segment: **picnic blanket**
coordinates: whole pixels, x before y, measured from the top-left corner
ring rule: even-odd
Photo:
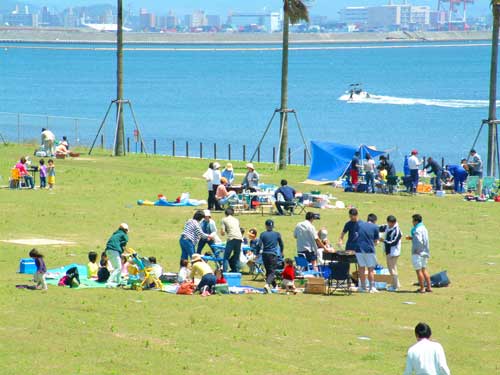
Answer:
[[[145,200],[139,200],[138,199],[137,204],[141,206],[157,206],[170,207],[195,206],[199,206],[207,203],[205,202],[207,201],[201,200],[189,199],[184,201],[178,202],[171,202],[162,200],[158,200],[154,202],[153,201]]]

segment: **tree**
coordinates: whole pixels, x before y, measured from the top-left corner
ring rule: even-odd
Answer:
[[[283,0],[284,9],[283,28],[282,64],[281,91],[281,97],[280,132],[281,136],[279,158],[279,169],[285,169],[287,164],[288,134],[288,118],[287,114],[288,106],[288,70],[289,48],[289,25],[298,23],[301,21],[309,22],[309,12],[303,0]]]
[[[500,15],[500,0],[491,0],[490,4],[492,9],[493,17],[492,46],[491,64],[490,73],[489,101],[488,134],[487,168],[487,176],[494,176],[496,171],[495,163],[498,150],[497,149],[498,142],[497,137],[498,137],[496,119],[497,82],[498,66],[498,53],[499,37]]]
[[[117,96],[116,101],[117,99],[116,128],[116,132],[115,136],[116,142],[114,146],[114,156],[121,156],[125,155],[125,140],[123,114],[123,103],[120,102],[123,100],[123,11],[122,0],[117,0]]]

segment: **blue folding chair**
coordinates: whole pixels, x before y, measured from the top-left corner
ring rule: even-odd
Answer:
[[[318,271],[315,271],[313,267],[307,260],[305,256],[301,254],[299,254],[299,255],[295,257],[295,261],[297,268],[302,275],[304,276],[308,276],[321,277],[322,273]]]
[[[223,254],[224,256],[225,246],[223,245],[210,245],[213,255],[204,255],[203,254],[202,259],[207,262],[211,262],[210,261],[214,263],[216,269],[222,269],[223,267],[224,259]]]

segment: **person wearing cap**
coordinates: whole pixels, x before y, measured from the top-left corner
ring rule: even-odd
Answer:
[[[471,161],[468,162],[469,170],[469,174],[472,176],[477,176],[482,179],[483,173],[483,164],[482,160],[480,156],[476,151],[476,150],[472,149],[470,152]]]
[[[227,163],[224,170],[222,171],[221,176],[225,178],[227,182],[226,184],[227,186],[231,186],[234,180],[234,172],[232,163]]]
[[[195,249],[200,239],[212,240],[211,235],[204,233],[201,228],[200,223],[205,217],[205,213],[201,210],[197,210],[193,216],[193,218],[189,220],[185,223],[184,228],[179,241],[181,249],[181,260],[186,260],[192,258],[193,254],[195,253]]]
[[[55,149],[54,151],[55,136],[54,133],[49,130],[45,128],[42,128],[41,135],[41,144],[43,145],[44,149],[47,154],[47,156],[54,156]]]
[[[419,168],[422,164],[422,161],[418,159],[418,151],[416,150],[412,150],[411,155],[408,159],[408,165],[410,172],[411,179],[412,185],[412,193],[416,194],[417,188],[419,181]]]
[[[274,288],[276,287],[275,276],[275,272],[278,266],[278,259],[284,255],[284,246],[280,232],[273,231],[274,227],[274,221],[270,219],[265,221],[266,231],[261,233],[259,241],[262,258],[266,273],[266,282],[264,288],[267,293],[271,293],[271,284]]]
[[[288,186],[287,180],[283,179],[280,184],[282,186],[276,190],[274,194],[276,200],[275,204],[278,211],[278,215],[282,216],[284,213],[283,208],[287,209],[291,208],[293,214],[294,200],[296,192],[292,187]]]
[[[116,231],[112,235],[109,239],[106,244],[105,252],[113,268],[108,280],[107,286],[112,287],[120,284],[121,280],[121,255],[126,249],[127,244],[129,240],[128,234],[129,228],[126,223],[122,223]]]
[[[258,190],[259,180],[259,175],[255,170],[253,163],[248,163],[246,164],[247,172],[242,183],[243,188],[254,192]]]
[[[214,162],[213,165],[212,187],[211,194],[211,198],[213,205],[214,209],[218,211],[222,210],[218,201],[216,198],[216,193],[218,188],[221,183],[221,178],[220,165],[218,162]]]
[[[190,276],[190,280],[200,279],[196,289],[197,290],[203,293],[206,289],[211,292],[216,283],[216,278],[214,273],[212,269],[209,264],[202,259],[201,255],[196,253],[192,257],[191,264],[192,262],[192,268]]]
[[[234,217],[234,212],[233,208],[229,207],[225,209],[225,218],[222,219],[221,232],[221,236],[227,235],[227,240],[224,254],[223,269],[224,272],[228,272],[228,268],[230,268],[231,272],[239,272],[240,268],[240,262],[239,262],[243,237],[241,231],[239,220]]]
[[[294,231],[294,237],[297,241],[297,251],[299,256],[304,256],[308,262],[312,264],[315,270],[317,270],[318,247],[322,249],[323,245],[318,237],[318,233],[313,224],[314,221],[319,219],[319,214],[312,212],[307,212],[304,221],[297,224]]]
[[[197,249],[196,253],[201,254],[204,247],[207,243],[210,247],[216,243],[220,243],[221,241],[217,234],[217,229],[215,221],[212,219],[210,210],[204,210],[204,219],[202,220],[200,225],[202,230],[204,234],[210,235],[211,239],[206,238],[201,238],[198,243]]]

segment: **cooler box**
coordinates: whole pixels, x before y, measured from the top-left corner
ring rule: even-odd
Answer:
[[[417,186],[417,192],[422,193],[431,193],[432,191],[432,186],[431,184],[427,184],[419,183]]]
[[[240,273],[223,273],[223,275],[226,280],[229,287],[239,287],[241,286],[241,282],[242,274]]]
[[[34,260],[30,258],[20,259],[19,273],[26,274],[34,274],[37,270],[36,265]]]

